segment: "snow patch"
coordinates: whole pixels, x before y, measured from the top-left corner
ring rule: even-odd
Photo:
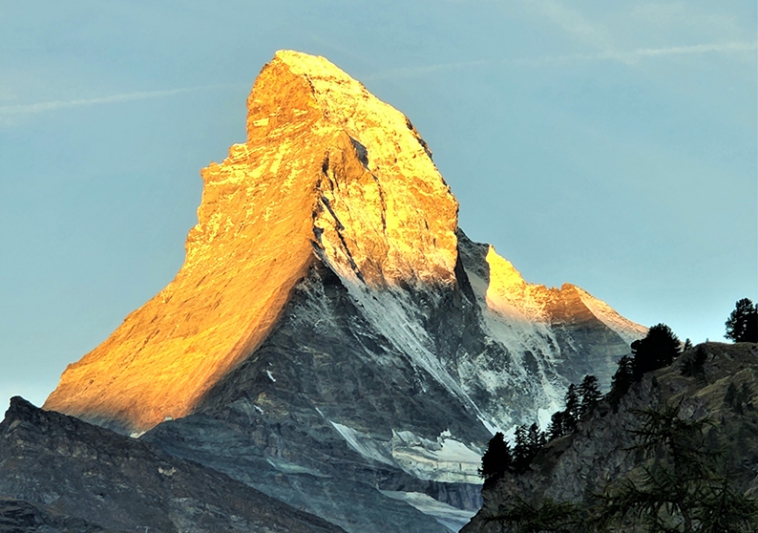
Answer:
[[[269,378],[272,382],[276,382],[276,380],[273,376],[269,370],[266,370],[267,374]]]
[[[418,479],[455,483],[482,484],[478,471],[481,461],[482,451],[477,448],[472,448],[453,438],[449,431],[444,432],[434,440],[420,437],[409,431],[394,431],[391,441],[381,441],[357,430],[330,420],[331,424],[345,440],[351,448],[365,458],[399,468]]]
[[[387,453],[383,446],[371,437],[359,431],[344,425],[329,420],[330,423],[345,440],[350,447],[364,457],[368,459],[393,466],[396,466],[391,457]]]
[[[477,511],[462,510],[439,501],[425,494],[417,492],[387,491],[379,490],[382,494],[390,498],[404,502],[412,506],[423,513],[433,517],[444,526],[455,532],[457,532],[470,521]]]
[[[454,483],[458,482],[474,484],[481,484],[481,479],[478,473],[478,469],[481,464],[481,451],[472,449],[461,442],[451,438],[449,432],[444,432],[434,441],[418,437],[410,432],[393,432],[393,439],[391,443],[391,453],[394,460],[404,471],[420,479]]]

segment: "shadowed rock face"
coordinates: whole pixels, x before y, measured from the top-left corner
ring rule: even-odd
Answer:
[[[126,533],[122,531],[103,528],[84,519],[70,516],[56,511],[48,506],[17,499],[0,496],[0,533]]]
[[[622,318],[604,303],[571,284],[555,289],[529,283],[490,246],[471,242],[457,226],[458,204],[432,162],[430,150],[408,119],[325,59],[292,52],[279,52],[260,74],[248,99],[247,142],[231,147],[228,158],[203,170],[204,190],[196,227],[188,234],[186,263],[169,286],[129,317],[103,344],[69,367],[44,406],[126,433],[139,434],[172,454],[206,464],[275,497],[355,532],[440,531],[462,525],[479,505],[478,467],[482,450],[493,431],[544,416],[560,405],[567,384],[593,372],[606,384],[613,361],[629,351],[629,342],[644,335],[644,328]]]
[[[605,368],[613,357],[627,353],[628,345],[593,315],[580,300],[581,290],[570,286],[557,290],[543,289],[545,302],[561,311],[552,330],[549,323],[513,322],[522,343],[530,349],[531,359],[497,341],[498,327],[505,327],[497,314],[487,318],[486,298],[478,282],[470,283],[479,269],[487,276],[487,263],[477,263],[476,254],[462,254],[457,273],[458,285],[420,290],[416,287],[380,293],[347,284],[325,264],[316,262],[307,276],[296,285],[280,321],[260,347],[208,393],[192,416],[161,424],[142,437],[171,453],[212,466],[271,495],[326,518],[351,532],[443,531],[437,522],[459,528],[480,504],[478,469],[481,451],[491,435],[486,424],[531,421],[538,401],[549,401],[545,383],[562,386],[562,371],[582,376],[585,369]],[[454,509],[427,509],[427,518],[393,500],[387,493],[425,494]],[[566,360],[551,361],[546,346],[559,346],[560,339],[570,339]],[[458,235],[462,246],[487,248]],[[442,511],[460,511],[453,519],[445,518]],[[569,321],[571,307],[579,317]]]
[[[17,397],[12,399],[4,421],[0,425],[0,494],[19,501],[2,500],[1,504],[20,526],[35,525],[95,532],[107,529],[133,531],[147,527],[154,532],[215,532],[220,531],[329,533],[343,530],[312,515],[296,510],[218,472],[168,455],[147,444],[57,413],[43,411]]]

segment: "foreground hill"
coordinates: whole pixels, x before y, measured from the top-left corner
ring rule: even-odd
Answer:
[[[292,508],[214,470],[170,456],[145,443],[58,413],[41,410],[15,396],[0,426],[0,531],[76,531],[96,532],[110,530],[131,531],[148,529],[165,533],[213,533],[221,531],[254,533],[336,533],[343,530],[313,515]]]
[[[681,355],[671,366],[646,374],[640,383],[635,383],[623,398],[615,411],[606,403],[602,402],[590,418],[580,423],[578,429],[571,434],[549,442],[535,459],[526,473],[518,475],[508,474],[483,490],[483,508],[462,531],[466,533],[497,533],[512,531],[501,518],[519,502],[525,502],[537,510],[547,502],[572,502],[588,510],[599,504],[599,496],[613,493],[630,478],[639,484],[645,467],[651,467],[641,450],[632,451],[639,438],[634,432],[641,429],[645,420],[644,411],[652,409],[660,413],[668,406],[678,407],[678,419],[686,423],[704,421],[704,450],[708,453],[718,452],[716,460],[736,493],[758,497],[758,345],[751,343],[726,344],[718,343],[704,343]],[[682,365],[699,355],[704,360],[702,370],[690,376],[682,375]],[[639,531],[627,523],[625,532]],[[730,390],[739,392],[735,397]]]

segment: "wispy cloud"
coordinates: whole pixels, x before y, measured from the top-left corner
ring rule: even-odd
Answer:
[[[637,58],[667,55],[696,54],[710,53],[714,52],[721,53],[746,52],[758,49],[758,42],[730,42],[728,43],[704,44],[688,46],[638,49],[631,52],[625,56],[624,53],[618,53],[619,57],[633,57]]]
[[[366,80],[395,78],[416,77],[441,71],[457,70],[479,66],[484,66],[492,64],[492,61],[484,60],[475,60],[475,61],[439,64],[415,67],[411,67],[387,70],[382,72],[361,77],[362,80]]]
[[[226,84],[228,85],[212,85],[156,91],[143,91],[117,94],[103,97],[83,99],[61,100],[43,102],[28,104],[21,104],[0,106],[0,116],[36,114],[70,108],[108,104],[119,103],[140,100],[171,97],[179,94],[212,89],[235,87],[240,85]]]
[[[729,54],[755,51],[758,47],[758,42],[730,42],[728,43],[717,43],[670,47],[642,48],[628,51],[608,50],[587,54],[576,54],[549,56],[544,56],[535,58],[505,59],[494,62],[504,64],[519,64],[537,66],[572,62],[591,61],[616,61],[629,64],[647,58],[684,55],[699,55],[713,53]]]
[[[528,2],[529,6],[537,11],[561,29],[585,44],[600,49],[608,49],[613,48],[613,34],[606,26],[593,22],[576,10],[568,7],[554,0],[537,1]]]
[[[416,77],[447,70],[456,70],[481,66],[511,65],[532,66],[537,67],[571,63],[573,62],[614,61],[629,64],[648,58],[672,56],[710,54],[715,53],[726,54],[752,52],[758,49],[758,42],[727,42],[685,46],[650,48],[642,48],[626,51],[608,50],[587,54],[570,54],[564,55],[542,56],[531,58],[508,58],[497,60],[481,60],[395,69],[363,77],[364,80],[393,78]]]

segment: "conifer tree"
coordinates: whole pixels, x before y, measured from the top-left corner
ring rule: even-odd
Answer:
[[[565,415],[566,415],[564,411],[557,411],[552,415],[550,424],[547,431],[549,440],[556,439],[568,434],[565,424]]]
[[[569,387],[565,396],[564,422],[564,426],[567,432],[571,432],[575,429],[580,413],[580,401],[577,393],[577,389],[576,385],[572,384]]]
[[[525,424],[517,427],[515,433],[515,445],[513,451],[513,469],[516,474],[521,474],[527,471],[532,461],[547,442],[544,433],[540,431],[538,425],[535,423],[528,427]]]
[[[598,379],[593,375],[586,375],[578,388],[578,391],[581,396],[581,401],[579,407],[579,416],[580,420],[585,419],[590,416],[599,402],[601,395],[598,385]]]
[[[629,356],[624,356],[619,360],[617,370],[612,379],[611,388],[606,397],[606,399],[612,407],[614,412],[617,412],[621,400],[626,394],[634,381],[633,368],[633,359]]]
[[[690,377],[695,377],[701,380],[705,380],[705,371],[704,366],[708,357],[708,353],[702,344],[696,349],[694,354],[688,354],[682,363],[680,371],[683,376]]]
[[[485,480],[485,483],[491,482],[499,478],[512,469],[513,461],[513,457],[508,442],[505,441],[503,433],[497,432],[490,440],[486,451],[482,458],[482,464],[478,471],[479,475]]]
[[[745,298],[738,301],[734,309],[726,322],[726,332],[725,337],[736,342],[758,342],[758,304],[754,304],[750,299]]]
[[[623,524],[630,520],[644,525],[644,531],[652,533],[675,533],[748,532],[750,527],[758,522],[758,502],[733,490],[726,476],[719,471],[718,454],[708,448],[703,430],[710,423],[706,420],[683,420],[679,415],[679,406],[666,406],[658,410],[651,409],[637,412],[642,421],[640,428],[634,432],[638,442],[630,451],[640,454],[649,460],[636,476],[630,476],[617,488],[606,494],[599,515],[600,529],[616,524]]]
[[[529,455],[533,458],[543,448],[546,443],[545,434],[541,431],[536,423],[533,423],[529,428],[527,436],[527,443],[529,451]]]
[[[631,345],[633,356],[634,381],[640,381],[645,373],[670,365],[680,352],[680,341],[670,328],[666,325],[661,323],[651,327],[644,339],[634,341]]]

